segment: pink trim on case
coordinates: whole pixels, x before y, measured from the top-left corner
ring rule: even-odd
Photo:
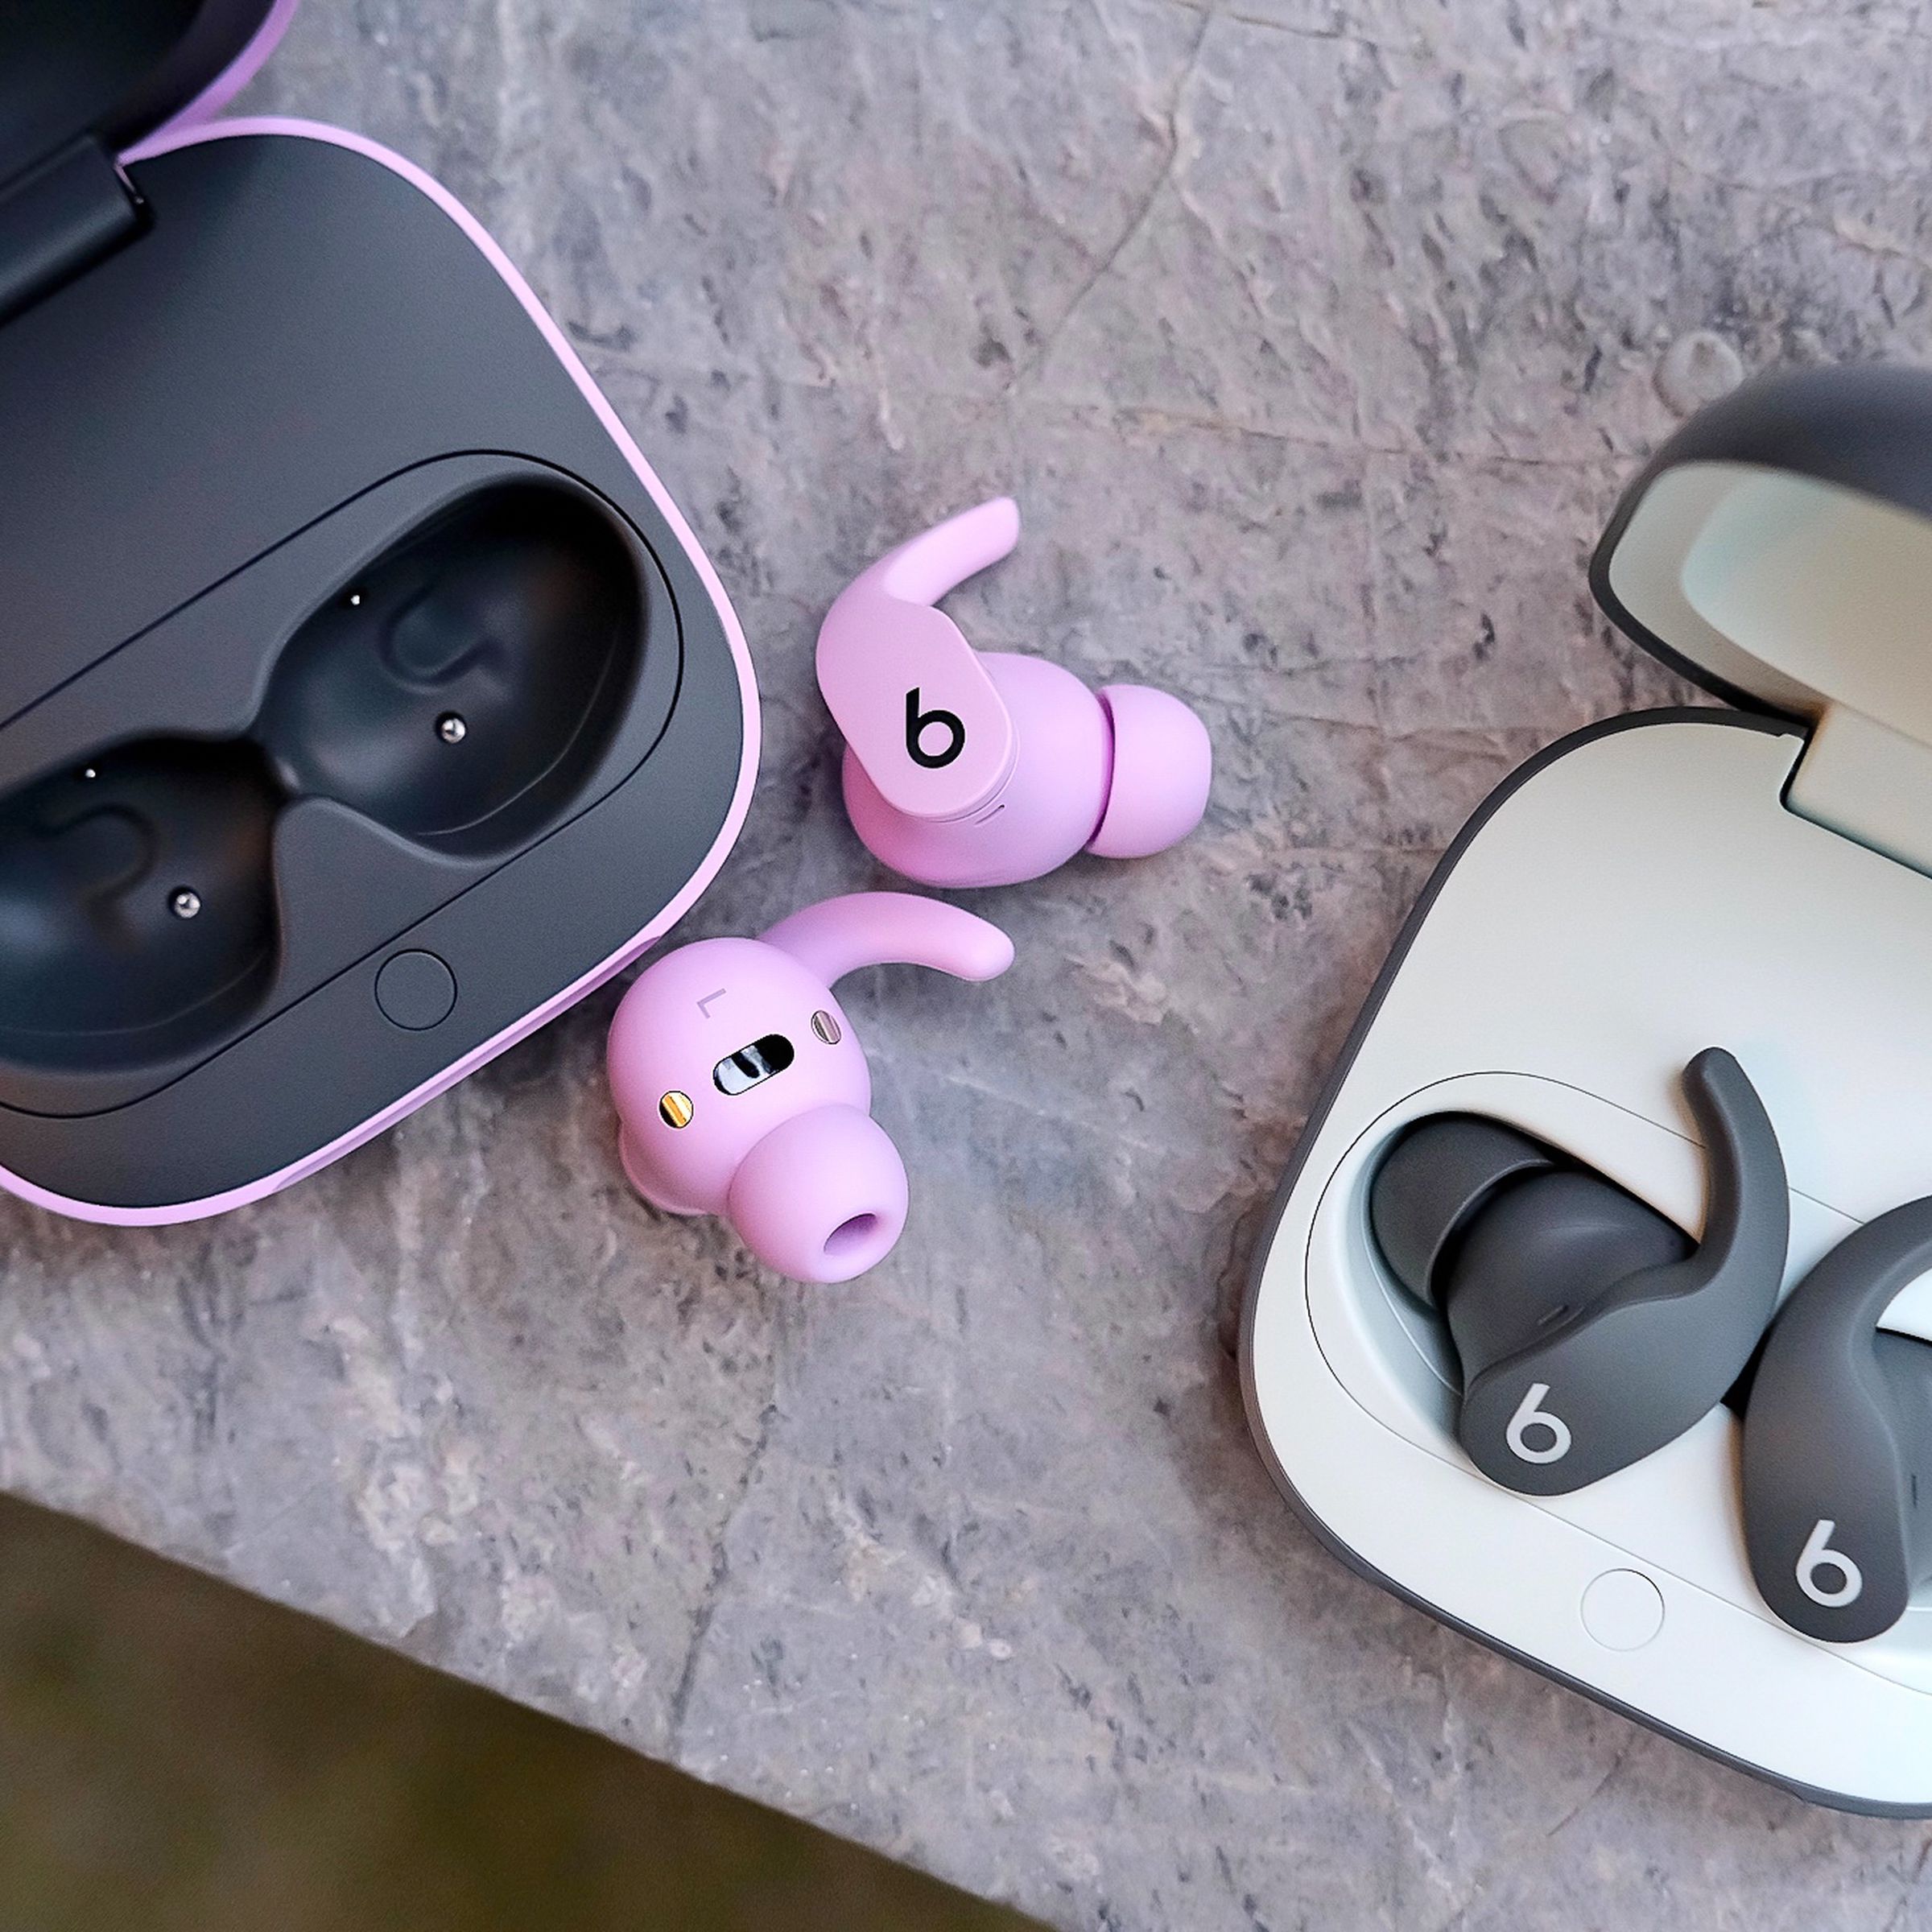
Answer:
[[[145,138],[143,147],[197,126],[217,115],[256,76],[285,35],[300,0],[275,0],[268,14],[237,56],[196,96]]]
[[[171,126],[122,156],[130,163],[197,142],[243,135],[270,134],[324,140],[387,166],[425,194],[464,232],[518,299],[658,506],[718,611],[737,668],[744,714],[744,738],[740,772],[726,819],[712,847],[683,889],[647,927],[564,991],[378,1114],[299,1161],[258,1181],[195,1202],[149,1208],[114,1208],[63,1197],[0,1167],[0,1187],[35,1205],[79,1220],[122,1227],[162,1225],[218,1215],[266,1197],[309,1176],[386,1130],[565,1010],[630,963],[674,926],[711,882],[735,842],[748,811],[760,748],[760,721],[755,675],[743,633],[717,574],[679,511],[560,330],[496,242],[448,191],[411,162],[364,137],[320,124],[277,117],[234,119],[209,128]]]

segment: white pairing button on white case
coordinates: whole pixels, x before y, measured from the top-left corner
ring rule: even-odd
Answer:
[[[1580,1608],[1583,1623],[1591,1637],[1609,1649],[1633,1652],[1651,1641],[1662,1629],[1666,1612],[1661,1592],[1649,1578],[1633,1570],[1619,1569],[1604,1573],[1591,1582],[1583,1593]]]
[[[1607,1650],[1641,1650],[1663,1627],[1663,1592],[1641,1571],[1604,1571],[1583,1595],[1583,1626]]]

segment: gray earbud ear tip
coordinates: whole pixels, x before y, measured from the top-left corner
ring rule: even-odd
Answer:
[[[1370,1227],[1383,1260],[1406,1290],[1427,1305],[1436,1306],[1443,1262],[1476,1215],[1508,1183],[1556,1167],[1555,1158],[1538,1141],[1494,1121],[1469,1116],[1443,1116],[1426,1121],[1406,1133],[1384,1157],[1370,1183],[1368,1203]]]

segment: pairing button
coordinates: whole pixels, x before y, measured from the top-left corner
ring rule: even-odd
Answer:
[[[385,962],[376,976],[374,992],[378,1009],[392,1024],[408,1030],[428,1030],[440,1025],[452,1011],[457,999],[457,985],[452,970],[440,957],[427,951],[412,950],[398,953]]]
[[[1665,1606],[1660,1590],[1649,1577],[1634,1570],[1618,1568],[1600,1575],[1586,1587],[1580,1605],[1582,1620],[1589,1634],[1606,1649],[1628,1653],[1642,1648],[1658,1635],[1665,1621]]]

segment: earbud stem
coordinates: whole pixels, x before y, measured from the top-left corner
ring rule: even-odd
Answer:
[[[892,808],[910,818],[943,823],[987,810],[1013,774],[1014,738],[1012,717],[980,658],[951,618],[932,606],[975,573],[998,561],[1020,540],[1020,514],[1010,497],[996,497],[901,543],[840,590],[818,631],[819,690],[851,750]]]
[[[1712,1047],[1699,1054],[1685,1070],[1685,1092],[1703,1135],[1710,1173],[1705,1236],[1685,1259],[1637,1270],[1472,1377],[1465,1390],[1458,1433],[1478,1467],[1506,1486],[1533,1494],[1564,1494],[1625,1467],[1673,1440],[1713,1408],[1741,1371],[1769,1320],[1782,1280],[1789,1238],[1789,1185],[1774,1129],[1748,1076],[1730,1053]],[[1562,1416],[1568,1446],[1557,1455],[1526,1457],[1510,1437],[1525,1414],[1531,1410]]]
[[[1779,1311],[1752,1383],[1744,1435],[1743,1470],[1746,1542],[1759,1591],[1781,1619],[1806,1634],[1836,1643],[1862,1641],[1880,1634],[1904,1615],[1913,1587],[1932,1568],[1932,1492],[1922,1496],[1922,1480],[1932,1480],[1932,1354],[1925,1344],[1877,1332],[1877,1323],[1898,1293],[1932,1267],[1932,1199],[1919,1199],[1881,1215],[1847,1236],[1802,1280]]]

